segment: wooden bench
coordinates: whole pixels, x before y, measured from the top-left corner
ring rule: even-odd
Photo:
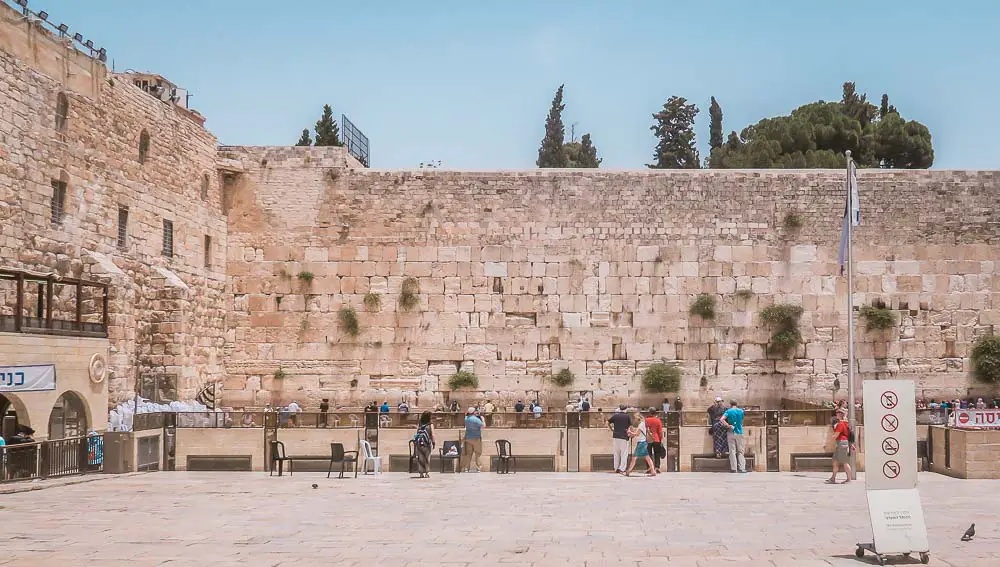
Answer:
[[[730,464],[728,456],[724,457],[717,457],[713,454],[691,455],[692,472],[730,472]],[[746,470],[755,470],[755,463],[756,465],[755,455],[746,453],[745,458]]]
[[[516,455],[516,466],[518,471],[535,472],[556,472],[555,456],[539,455]],[[490,457],[490,466],[492,471],[498,471],[500,464],[500,459],[496,454]]]
[[[283,442],[279,441],[270,441],[270,470],[273,475],[275,465],[277,465],[278,475],[279,477],[283,475],[284,463],[288,463],[289,474],[293,475],[294,462],[302,462],[306,464],[306,469],[299,469],[309,472],[322,472],[328,469],[331,462],[331,455],[298,455],[290,456],[285,453],[285,448]],[[320,462],[324,466],[316,466],[316,462]]]
[[[189,471],[215,471],[238,472],[248,472],[252,471],[252,455],[187,455],[186,468]]]
[[[833,453],[797,453],[791,455],[791,472],[828,472],[832,471]]]

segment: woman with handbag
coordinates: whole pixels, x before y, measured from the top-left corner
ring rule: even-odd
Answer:
[[[418,428],[414,438],[414,444],[416,468],[419,474],[418,478],[429,478],[430,458],[431,452],[435,444],[434,432],[431,423],[431,411],[424,411],[420,416]]]

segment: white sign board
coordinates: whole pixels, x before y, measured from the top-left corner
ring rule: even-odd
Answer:
[[[56,374],[54,365],[27,365],[23,366],[0,366],[0,392],[25,392],[55,390],[56,386]]]
[[[879,380],[875,381],[865,381],[863,394],[864,414],[865,481],[868,490],[915,488],[917,483],[916,418],[914,386],[911,380]]]
[[[880,554],[897,553],[926,552],[930,549],[919,494],[916,489],[867,490],[868,505],[872,524],[875,547]]]
[[[1000,428],[1000,409],[959,409],[955,411],[955,426],[959,428]]]
[[[917,483],[916,418],[914,383],[908,380],[865,381],[863,390],[864,418],[865,475],[869,512],[873,532],[874,546],[879,554],[922,552],[930,551],[919,494],[916,489]]]

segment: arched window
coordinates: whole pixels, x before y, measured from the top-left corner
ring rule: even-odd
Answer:
[[[66,131],[69,117],[69,104],[67,96],[61,91],[57,96],[57,100],[55,118],[55,127],[56,131],[61,133]]]
[[[57,400],[54,405],[49,418],[49,439],[51,440],[69,437],[77,437],[87,435],[88,427],[86,404],[76,392],[64,392]]]
[[[207,200],[210,186],[210,179],[208,173],[204,173],[202,178],[201,187],[201,200]]]
[[[140,164],[145,163],[148,153],[150,145],[150,137],[147,131],[143,129],[140,134],[138,151],[139,149],[139,160]]]

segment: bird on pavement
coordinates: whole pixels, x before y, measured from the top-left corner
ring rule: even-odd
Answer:
[[[974,523],[966,530],[961,539],[964,542],[971,541],[975,535],[975,525]]]
[[[318,484],[315,484],[315,483],[311,485],[313,489],[317,489],[318,488]]]

